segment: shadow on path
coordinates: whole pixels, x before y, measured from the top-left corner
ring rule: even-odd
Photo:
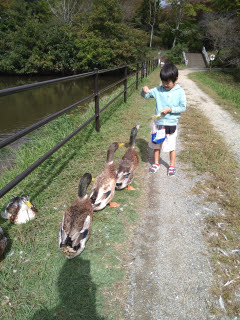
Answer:
[[[154,153],[153,149],[152,149],[148,147],[148,152],[147,157],[148,155],[148,161],[151,166],[154,162]],[[168,169],[169,168],[169,164],[160,156],[159,161],[160,166],[162,165],[166,168]]]
[[[98,315],[96,309],[96,285],[91,281],[90,268],[90,261],[78,257],[72,260],[66,260],[59,275],[58,281],[59,299],[60,301],[58,305],[52,309],[43,308],[35,313],[32,320],[56,319],[66,320],[70,319],[77,320],[104,320],[104,318]]]
[[[142,161],[147,163],[148,161],[148,141],[145,140],[141,138],[137,138],[136,140],[136,144],[139,149],[139,155]]]

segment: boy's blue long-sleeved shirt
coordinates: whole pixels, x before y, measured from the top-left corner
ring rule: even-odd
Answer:
[[[168,113],[160,118],[155,120],[156,125],[167,125],[172,126],[177,125],[179,119],[182,112],[186,111],[186,98],[184,90],[177,83],[171,90],[167,90],[161,85],[152,89],[146,94],[141,90],[141,95],[145,98],[155,98],[156,102],[155,115],[161,114],[161,110],[165,108],[169,108],[172,110],[171,113]]]

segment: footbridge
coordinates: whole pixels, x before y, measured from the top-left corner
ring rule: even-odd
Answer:
[[[209,67],[209,58],[207,53],[204,47],[203,46],[202,52],[198,53],[194,53],[186,52],[186,54],[183,50],[183,54],[185,65],[189,68],[205,68]]]

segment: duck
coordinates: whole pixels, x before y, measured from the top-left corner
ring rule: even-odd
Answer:
[[[104,209],[109,203],[110,207],[116,207],[120,205],[116,203],[111,201],[113,198],[115,193],[116,179],[116,174],[113,161],[114,152],[124,144],[113,142],[109,147],[107,153],[107,159],[103,171],[95,178],[93,186],[90,194],[90,198],[93,207],[93,211],[98,211]]]
[[[74,204],[67,209],[63,215],[62,221],[59,230],[59,247],[61,252],[69,259],[71,259],[81,254],[85,247],[88,240],[90,236],[92,223],[93,211],[92,204],[86,192],[89,185],[92,181],[92,177],[90,173],[85,173],[81,178],[79,183],[78,190],[78,196]]]
[[[7,239],[4,235],[2,228],[0,226],[0,257],[2,256],[5,249],[7,245]]]
[[[116,184],[116,188],[117,190],[124,189],[124,188],[128,190],[134,190],[136,189],[131,186],[130,185],[133,180],[135,171],[138,167],[139,159],[138,155],[135,149],[135,142],[139,127],[141,126],[137,125],[131,129],[130,139],[129,146],[127,150],[122,158],[118,164],[116,171],[116,178],[117,176]]]
[[[8,219],[9,220],[13,223],[17,225],[22,224],[34,219],[36,216],[38,212],[35,206],[31,201],[30,203],[30,199],[28,195],[24,195],[20,196],[12,196],[12,197],[6,207],[5,212],[0,213],[4,219]]]

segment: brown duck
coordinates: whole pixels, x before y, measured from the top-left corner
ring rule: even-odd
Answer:
[[[114,153],[119,147],[123,145],[116,142],[113,142],[109,147],[107,154],[107,158],[106,163],[104,169],[97,177],[94,182],[94,184],[90,194],[90,199],[92,203],[93,209],[94,211],[98,211],[103,209],[108,203],[112,207],[119,206],[119,204],[110,201],[114,198],[116,182],[116,173],[114,168],[113,157]]]
[[[90,173],[85,173],[82,177],[79,184],[78,191],[78,196],[74,204],[66,210],[63,216],[62,222],[59,229],[59,247],[62,253],[65,254],[68,259],[72,259],[78,255],[84,250],[86,243],[90,236],[92,222],[93,210],[91,202],[86,193],[87,188],[92,181],[92,177]]]
[[[19,224],[25,223],[35,218],[37,214],[37,210],[34,204],[30,202],[30,199],[28,195],[23,195],[21,196],[16,196],[18,197],[12,196],[12,197],[10,201],[7,205],[5,210],[6,211],[1,213],[2,217],[9,220],[13,223],[18,225]]]
[[[129,146],[126,152],[120,161],[117,167],[116,172],[116,189],[120,190],[125,188],[129,190],[135,190],[134,188],[130,186],[130,185],[133,180],[135,171],[138,167],[139,159],[137,152],[135,150],[135,142],[139,126],[140,125],[136,125],[138,126],[132,128],[130,136],[130,141]]]

